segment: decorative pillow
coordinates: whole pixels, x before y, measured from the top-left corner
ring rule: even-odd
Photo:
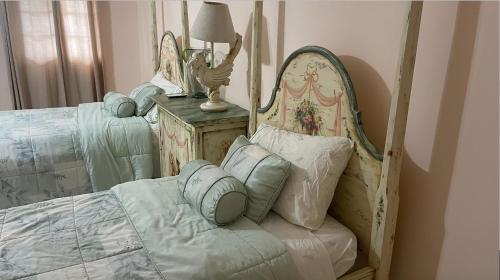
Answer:
[[[208,161],[202,160],[195,160],[187,163],[181,171],[178,177],[178,186],[185,200],[210,222],[219,225],[226,225],[240,218],[244,214],[247,204],[247,193],[242,183],[217,166],[212,164]]]
[[[314,136],[299,134],[276,128],[262,123],[251,139],[251,143],[257,143],[268,150],[281,156],[292,163],[290,174],[281,193],[273,207],[274,211],[291,223],[315,230],[322,225],[333,197],[338,181],[351,156],[353,148],[353,142],[345,137],[336,137]]]
[[[249,199],[245,216],[257,223],[261,223],[273,205],[281,191],[290,169],[290,163],[279,156],[269,152],[258,145],[254,145],[244,136],[239,136],[231,146],[225,158],[220,166],[226,171],[242,182],[246,187]]]
[[[142,84],[137,87],[131,91],[130,96],[137,104],[135,114],[138,116],[143,116],[153,107],[154,101],[150,98],[160,94],[164,91],[162,89],[148,82],[143,84]]]
[[[105,109],[107,110],[115,116],[120,117],[120,118],[133,116],[136,108],[136,104],[134,100],[120,93],[111,91],[105,95],[103,100]]]
[[[159,72],[151,79],[150,83],[162,89],[167,94],[173,94],[182,93],[183,89],[179,86],[166,79],[161,72]]]

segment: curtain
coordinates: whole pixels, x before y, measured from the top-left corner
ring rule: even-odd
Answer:
[[[95,2],[85,1],[66,1],[26,0],[18,2],[2,2],[0,8],[0,16],[7,53],[12,94],[16,109],[46,108],[50,107],[75,106],[80,103],[102,101],[104,92],[101,52]]]

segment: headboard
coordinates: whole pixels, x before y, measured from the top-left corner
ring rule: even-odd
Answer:
[[[329,51],[323,48],[315,46],[306,46],[292,53],[285,61],[278,75],[272,95],[268,105],[257,110],[257,124],[265,123],[302,134],[329,136],[345,136],[353,140],[355,144],[353,155],[338,184],[333,203],[328,211],[341,222],[352,230],[358,238],[359,249],[368,255],[370,248],[373,210],[376,203],[375,196],[379,183],[381,173],[383,156],[367,138],[362,127],[354,90],[348,74],[344,67],[337,57]]]
[[[176,41],[174,34],[170,31],[166,31],[163,36],[161,42],[160,49],[159,66],[156,72],[161,71],[165,78],[180,87],[183,87],[183,75],[182,60]]]

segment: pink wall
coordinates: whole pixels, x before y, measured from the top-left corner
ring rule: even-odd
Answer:
[[[150,22],[151,15],[149,2],[145,1],[140,2],[128,1],[102,1],[98,3],[98,16],[101,35],[101,41],[103,52],[103,64],[105,80],[105,87],[106,91],[115,90],[128,95],[132,89],[141,83],[148,81],[152,78],[153,74]]]
[[[425,2],[424,7],[405,146],[406,152],[401,178],[401,199],[391,279],[498,279],[498,211],[498,119],[498,3]],[[391,93],[394,82],[405,3],[389,2],[307,2],[291,1],[286,3],[264,2],[264,32],[263,105],[268,101],[278,67],[286,56],[299,47],[313,44],[327,47],[340,57],[350,74],[357,92],[364,125],[368,135],[379,147],[383,147]],[[244,46],[236,61],[231,84],[227,90],[227,100],[248,108],[248,70],[249,52],[248,41],[244,41]],[[244,38],[250,37],[249,22],[253,3],[232,1],[230,7],[236,31],[242,33]],[[164,2],[165,26],[179,36],[181,32],[179,6],[178,2]],[[199,2],[191,2],[189,11],[191,24],[199,7]]]

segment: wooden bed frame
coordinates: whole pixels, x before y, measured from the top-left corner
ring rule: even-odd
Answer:
[[[161,71],[161,72],[165,78],[180,87],[183,87],[183,64],[181,56],[174,34],[170,31],[166,31],[163,35],[160,46],[160,51],[158,59],[159,63],[157,65],[154,70],[156,74],[156,72]]]
[[[408,2],[408,14],[403,30],[399,61],[391,103],[385,147],[383,153],[377,150],[366,136],[362,126],[354,89],[346,69],[338,58],[328,50],[317,46],[309,46],[301,48],[291,54],[284,63],[278,75],[269,103],[261,108],[260,100],[261,92],[261,53],[262,1],[254,1],[252,44],[251,48],[250,113],[249,134],[251,135],[259,124],[266,123],[291,131],[305,134],[330,136],[339,135],[348,137],[355,142],[355,150],[351,159],[339,182],[329,213],[353,231],[357,237],[359,253],[355,266],[345,275],[338,279],[344,280],[365,279],[388,279],[389,275],[399,201],[398,189],[406,125],[422,8],[422,1]],[[160,66],[161,72],[173,75],[174,80],[182,82],[182,62],[178,61],[169,67],[165,60],[176,61],[164,58],[164,53],[173,55],[172,49],[177,48],[172,33],[167,33],[162,40]],[[186,3],[182,0],[183,31],[184,43],[189,45],[189,32]],[[166,71],[170,68],[180,70]]]

